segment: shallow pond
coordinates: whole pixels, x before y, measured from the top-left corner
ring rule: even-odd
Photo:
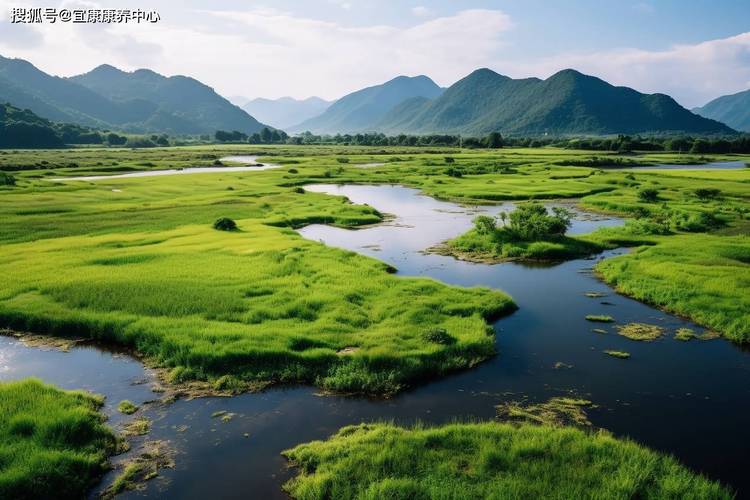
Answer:
[[[182,175],[202,173],[219,173],[267,170],[280,167],[279,165],[271,164],[256,164],[257,157],[253,156],[230,156],[219,159],[220,161],[244,163],[248,166],[201,167],[191,167],[179,169],[153,170],[127,173],[123,174],[67,177],[63,178],[51,178],[46,180],[57,182],[74,181],[88,181],[140,177],[148,177],[174,175]]]
[[[589,273],[596,260],[583,259],[552,266],[527,266],[511,263],[494,265],[474,264],[423,252],[428,247],[464,232],[478,213],[493,214],[513,207],[465,207],[422,196],[415,190],[397,186],[316,186],[306,186],[306,190],[341,195],[398,216],[384,224],[354,231],[314,224],[299,231],[304,237],[369,255],[393,264],[402,275],[428,276],[455,285],[496,287],[511,294],[521,309],[496,323],[498,355],[475,368],[423,385],[389,400],[316,395],[316,390],[308,387],[281,388],[232,398],[203,398],[145,410],[155,420],[149,439],[168,439],[178,451],[176,469],[162,471],[162,479],[149,482],[145,490],[124,495],[166,498],[247,498],[249,491],[257,498],[285,498],[280,486],[292,475],[279,452],[298,443],[325,438],[343,425],[382,419],[410,423],[418,420],[435,423],[468,418],[493,419],[496,404],[510,400],[539,400],[570,393],[593,400],[599,407],[590,411],[592,424],[674,454],[693,468],[745,491],[750,491],[746,470],[746,444],[750,439],[747,416],[750,405],[750,357],[725,340],[680,342],[671,338],[677,328],[686,327],[701,331],[700,327],[614,293]],[[14,339],[5,339],[0,345],[0,379],[12,379],[35,375],[62,386],[90,389],[108,396],[107,412],[112,415],[118,400],[126,398],[138,403],[154,398],[143,381],[144,369],[133,359],[82,346],[65,353],[23,347]],[[633,342],[616,334],[612,325],[590,323],[583,318],[588,314],[610,314],[620,323],[635,321],[657,324],[667,329],[666,337],[651,343]],[[578,212],[572,232],[581,233],[622,221]],[[631,352],[629,360],[614,359],[602,353],[605,348]],[[236,414],[228,423],[210,416],[218,410]],[[588,298],[585,292],[602,292],[606,297]],[[592,332],[593,328],[607,329],[606,335]],[[612,250],[596,259],[618,254]]]

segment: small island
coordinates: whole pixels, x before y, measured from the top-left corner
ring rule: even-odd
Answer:
[[[485,215],[474,218],[474,229],[433,249],[439,254],[450,255],[460,259],[475,262],[536,261],[558,261],[587,256],[601,251],[603,247],[595,243],[565,236],[571,225],[572,214],[567,209],[560,207],[552,207],[550,212],[543,204],[533,202],[521,204],[510,213],[502,212],[495,218]]]

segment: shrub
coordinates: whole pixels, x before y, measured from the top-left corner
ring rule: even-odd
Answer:
[[[238,229],[235,221],[229,218],[223,217],[216,220],[213,225],[214,229],[225,231],[233,231]]]
[[[639,200],[645,202],[656,202],[659,197],[659,191],[654,188],[645,188],[638,191],[637,195]]]
[[[13,186],[16,184],[16,180],[14,176],[11,175],[4,172],[0,172],[0,185]]]
[[[449,176],[457,178],[461,178],[463,175],[462,170],[458,169],[452,167],[447,169],[445,173]]]
[[[694,191],[694,193],[700,200],[705,201],[716,198],[720,195],[721,191],[716,188],[699,188]]]
[[[542,205],[538,203],[529,203],[518,206],[509,216],[510,222],[510,230],[514,236],[522,240],[531,241],[563,236],[571,224],[571,213],[565,209],[557,207],[553,208],[553,215],[549,215],[546,208]]]
[[[487,216],[483,215],[475,218],[473,221],[476,231],[481,234],[491,234],[497,229],[496,222],[494,218]]]
[[[455,159],[452,157],[444,157],[444,160],[446,164],[451,164],[455,163]]]
[[[345,164],[349,163],[349,158],[343,157],[337,157],[336,160],[339,163]]]

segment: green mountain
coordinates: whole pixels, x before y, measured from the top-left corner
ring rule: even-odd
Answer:
[[[20,108],[26,108],[47,119],[74,123],[86,126],[114,129],[137,133],[158,132],[177,134],[213,133],[217,129],[236,130],[251,134],[264,128],[258,121],[214,92],[211,88],[191,78],[178,76],[168,78],[148,70],[143,70],[127,73],[105,64],[88,73],[71,78],[62,78],[48,75],[22,59],[10,59],[0,56],[0,102],[9,102]]]
[[[693,112],[702,116],[719,121],[726,124],[735,129],[750,132],[750,89],[731,95],[723,96],[713,100],[701,107],[693,109]]]
[[[456,133],[472,135],[482,135],[495,131],[511,135],[540,135],[644,133],[652,132],[733,133],[731,129],[723,124],[696,115],[682,107],[669,96],[661,94],[643,94],[626,87],[615,87],[602,80],[570,69],[561,71],[545,80],[535,78],[512,79],[487,69],[479,69],[448,88],[438,98],[427,100],[407,100],[394,107],[372,128],[389,133]]]
[[[442,93],[442,89],[426,76],[409,77],[400,76],[383,84],[366,88],[347,95],[338,100],[319,116],[309,119],[289,129],[296,132],[309,131],[317,133],[353,132],[371,130],[391,110],[397,105],[408,99],[415,97],[435,98]]]
[[[250,101],[240,107],[250,114],[263,122],[275,127],[282,129],[293,126],[321,114],[333,103],[317,97],[311,97],[303,100],[299,100],[289,97],[283,97],[278,99],[257,98]]]

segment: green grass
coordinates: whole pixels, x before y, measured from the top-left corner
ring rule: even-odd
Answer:
[[[107,457],[115,451],[117,440],[110,430],[103,424],[103,417],[98,411],[102,403],[101,398],[77,391],[63,391],[33,379],[23,381],[0,383],[0,498],[28,499],[37,498],[82,498],[108,468]]]
[[[586,321],[609,323],[614,321],[614,318],[608,315],[589,315],[585,316]]]
[[[631,357],[630,353],[624,351],[612,350],[604,350],[603,352],[608,355],[614,357],[622,359],[627,359]]]
[[[138,406],[137,406],[128,400],[122,400],[118,405],[118,411],[124,414],[130,415],[134,413],[138,410]]]
[[[382,221],[383,215],[369,206],[352,205],[345,198],[307,192],[299,187],[309,183],[398,183],[415,187],[432,196],[472,203],[581,196],[584,206],[639,217],[624,228],[599,231],[584,238],[494,246],[465,234],[467,247],[494,255],[517,253],[533,258],[561,258],[617,245],[651,245],[600,264],[597,271],[622,292],[687,316],[739,342],[750,339],[748,223],[750,172],[631,172],[562,165],[565,161],[583,161],[602,154],[549,148],[476,151],[421,148],[207,146],[148,150],[88,149],[0,152],[0,169],[12,170],[17,184],[0,186],[0,275],[0,326],[64,336],[85,336],[131,347],[154,363],[169,369],[172,381],[207,380],[228,389],[255,381],[311,383],[330,390],[386,394],[454,370],[470,367],[494,354],[494,340],[486,322],[515,308],[508,295],[485,289],[460,289],[429,280],[395,277],[384,263],[300,238],[292,229],[315,222],[351,227]],[[48,182],[47,177],[205,165],[228,154],[262,154],[262,161],[280,164],[281,168],[264,171],[58,183]],[[679,161],[680,155],[646,154],[636,157],[641,164]],[[659,203],[640,202],[637,191],[651,186],[659,190]],[[236,221],[239,231],[215,231],[211,224],[223,217]],[[450,168],[462,172],[460,179],[446,173],[445,155],[455,159]],[[697,188],[721,193],[710,200],[697,199]],[[431,341],[433,331],[445,331],[442,342]],[[374,168],[356,168],[361,163],[384,163]],[[722,226],[704,227],[702,223],[720,220]]]
[[[452,255],[465,260],[481,262],[498,262],[518,260],[523,261],[556,261],[584,257],[602,251],[603,247],[597,243],[564,236],[534,241],[524,241],[516,239],[501,228],[493,233],[481,233],[473,229],[456,238],[449,240],[444,247],[439,248],[440,253]]]
[[[345,427],[328,440],[306,443],[283,453],[301,473],[284,486],[293,498],[307,500],[331,498],[369,500],[381,499],[480,498],[678,498],[727,499],[732,497],[731,493],[720,485],[691,472],[670,457],[658,454],[630,441],[616,439],[605,432],[585,432],[576,428],[493,423],[453,424],[432,428],[402,428],[391,424],[382,423]]]

